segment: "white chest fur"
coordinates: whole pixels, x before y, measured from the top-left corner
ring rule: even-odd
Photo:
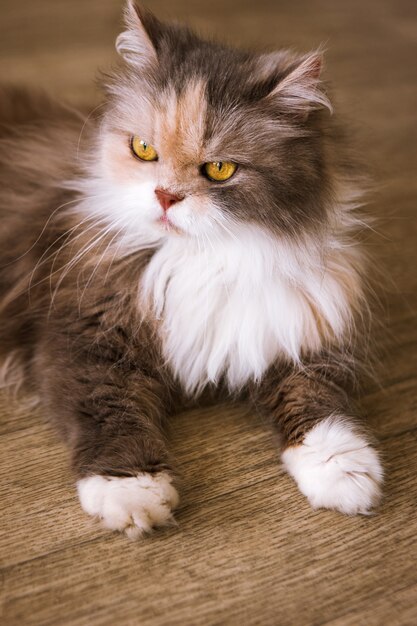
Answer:
[[[347,293],[346,285],[356,284],[353,266],[340,250],[334,249],[325,255],[317,247],[307,250],[296,245],[274,240],[259,228],[246,226],[237,238],[196,245],[179,238],[168,239],[155,254],[145,272],[142,283],[142,289],[152,307],[154,315],[160,320],[164,355],[169,365],[188,393],[198,392],[209,382],[216,383],[223,374],[231,389],[237,389],[250,380],[259,380],[276,358],[297,361],[305,350],[317,350],[328,335],[341,337],[351,316],[351,295]]]

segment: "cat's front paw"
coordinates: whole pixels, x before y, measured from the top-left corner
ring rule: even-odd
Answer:
[[[346,514],[368,514],[380,500],[383,471],[376,451],[369,445],[364,436],[355,431],[351,424],[338,417],[331,417],[320,423],[308,432],[302,444],[286,448],[282,455],[282,460],[287,471],[296,481],[300,490],[308,499],[313,508],[325,508],[337,510]]]
[[[166,472],[160,472],[155,474],[145,473],[140,473],[136,476],[123,478],[98,475],[93,475],[79,480],[77,484],[78,493],[81,505],[85,512],[101,519],[104,526],[113,530],[124,531],[128,537],[136,539],[154,527],[168,525],[173,522],[172,510],[178,505],[179,499],[178,494],[172,483],[172,477]]]

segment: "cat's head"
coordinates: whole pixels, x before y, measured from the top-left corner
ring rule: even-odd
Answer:
[[[331,191],[323,127],[331,106],[320,84],[321,54],[315,53],[300,57],[288,52],[253,54],[203,40],[182,26],[162,23],[148,11],[129,2],[126,9],[126,30],[118,37],[117,48],[123,59],[123,68],[107,80],[108,101],[97,141],[94,169],[108,197],[103,210],[111,221],[134,241],[142,239],[144,231],[151,237],[180,236],[202,240],[224,233],[233,237],[242,224],[257,224],[275,234],[296,235],[326,221],[326,210]]]

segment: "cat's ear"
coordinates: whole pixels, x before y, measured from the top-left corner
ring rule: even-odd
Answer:
[[[138,67],[155,64],[157,61],[157,54],[156,49],[158,37],[161,31],[162,24],[149,10],[136,4],[133,0],[128,0],[124,10],[124,18],[126,29],[118,37],[116,41],[116,50],[128,64]]]
[[[314,52],[303,57],[289,66],[283,77],[279,79],[276,85],[268,95],[268,99],[274,99],[290,111],[302,117],[308,116],[309,112],[314,109],[326,108],[332,113],[332,106],[328,98],[323,89],[321,78],[321,74],[323,66],[323,54],[320,52]]]

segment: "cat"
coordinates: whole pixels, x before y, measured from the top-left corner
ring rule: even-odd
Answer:
[[[3,86],[0,107],[1,234],[0,239],[0,340],[4,376],[37,392],[43,409],[69,446],[82,509],[108,527],[136,539],[153,528],[171,523],[179,498],[165,431],[165,418],[209,389],[251,402],[252,409],[266,415],[282,439],[282,463],[314,508],[328,508],[347,514],[368,514],[380,501],[383,472],[379,457],[355,409],[356,388],[362,372],[368,302],[360,186],[322,79],[323,52],[300,55],[289,51],[254,53],[203,40],[186,27],[162,22],[148,10],[129,1],[125,9],[125,30],[117,38],[120,66],[103,77],[104,102],[89,118],[43,95]]]

